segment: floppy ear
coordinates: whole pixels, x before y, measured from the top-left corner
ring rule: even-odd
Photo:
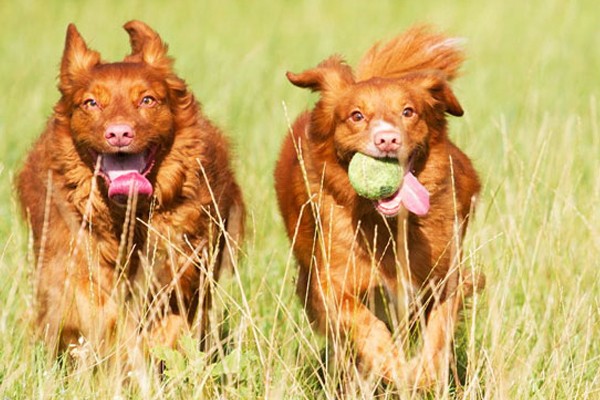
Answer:
[[[100,63],[100,53],[89,49],[73,23],[68,25],[66,37],[65,46],[61,63],[59,83],[59,89],[64,93],[71,90],[74,83],[82,80],[94,66]]]
[[[428,89],[434,98],[439,101],[445,105],[445,112],[454,116],[462,116],[464,112],[461,106],[456,97],[451,89],[449,84],[447,80],[442,78],[435,82],[430,85]]]
[[[401,80],[412,82],[426,90],[431,96],[431,100],[428,102],[431,107],[440,109],[449,114],[456,116],[462,116],[464,112],[460,104],[451,89],[445,74],[438,70],[423,70],[403,75]]]
[[[288,71],[286,75],[289,81],[296,86],[303,88],[309,88],[313,91],[318,91],[322,92],[329,91],[336,91],[354,83],[354,79],[352,69],[338,56],[333,56],[322,62],[316,67],[297,74]]]
[[[339,91],[344,89],[354,83],[354,79],[352,69],[338,56],[333,56],[328,59],[320,63],[317,67],[305,71],[299,74],[295,74],[290,72],[286,74],[291,83],[299,87],[306,88],[320,92],[320,98],[311,115],[311,135],[315,138],[317,137],[328,138],[335,128],[335,121],[334,117]]]
[[[124,61],[133,62],[144,62],[149,65],[158,68],[171,68],[172,64],[172,59],[167,56],[168,46],[161,39],[158,34],[147,25],[140,21],[134,20],[126,23],[123,28],[129,33],[132,52]]]
[[[439,73],[430,73],[428,74],[424,74],[420,82],[421,86],[427,90],[438,104],[442,104],[446,113],[456,116],[461,116],[465,113],[450,87],[449,83],[443,75]]]

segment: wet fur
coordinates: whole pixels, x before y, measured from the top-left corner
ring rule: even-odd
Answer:
[[[460,116],[464,112],[448,84],[456,75],[464,56],[455,41],[423,27],[416,27],[386,43],[374,45],[361,60],[356,72],[338,56],[332,56],[314,68],[298,74],[288,73],[288,78],[294,85],[319,92],[320,97],[314,108],[298,117],[284,142],[275,171],[275,183],[279,206],[299,265],[297,291],[316,329],[329,335],[335,343],[351,341],[363,371],[389,382],[401,382],[418,387],[429,386],[446,376],[454,328],[464,298],[483,285],[483,276],[473,276],[460,265],[460,246],[480,183],[470,159],[450,141],[447,132],[446,114]],[[430,193],[431,207],[426,217],[419,217],[404,210],[397,217],[386,219],[377,213],[371,201],[359,197],[350,184],[347,174],[348,163],[354,153],[367,151],[370,117],[380,119],[397,127],[403,134],[403,144],[397,155],[402,165],[413,159],[414,174]],[[407,310],[401,305],[406,298],[410,303],[412,323],[424,322],[423,343],[418,354],[410,358],[392,337],[390,320],[408,321]],[[357,108],[366,116],[365,123],[359,127],[350,120],[351,112]],[[367,300],[386,297],[388,306],[383,309]],[[414,108],[416,117],[403,118],[402,113],[407,104]],[[406,331],[406,327],[396,323],[397,332]],[[407,336],[399,335],[400,342],[405,341]]]
[[[202,340],[207,338],[212,282],[219,277],[223,265],[232,263],[243,230],[244,208],[242,196],[231,169],[229,145],[222,133],[203,115],[199,104],[182,79],[174,74],[166,45],[152,29],[137,20],[124,25],[130,36],[132,51],[122,62],[108,63],[101,61],[99,53],[88,48],[73,24],[69,26],[61,65],[59,87],[61,96],[44,131],[33,147],[17,179],[18,194],[24,214],[32,229],[37,266],[36,303],[37,327],[41,336],[52,349],[64,350],[85,340],[103,357],[114,350],[117,321],[121,318],[126,322],[120,328],[122,349],[145,349],[156,344],[173,346],[180,335],[196,324]],[[151,199],[131,199],[128,208],[109,200],[105,181],[96,174],[96,162],[89,150],[102,151],[107,146],[103,133],[106,125],[115,122],[133,125],[137,133],[132,146],[137,151],[151,144],[160,146],[149,178],[155,194]],[[136,107],[140,97],[149,93],[159,101],[152,109]],[[86,111],[83,102],[91,95],[104,105],[101,112]]]

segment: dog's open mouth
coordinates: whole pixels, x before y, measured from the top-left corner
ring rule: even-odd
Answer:
[[[108,195],[110,199],[118,203],[126,203],[130,195],[134,195],[150,197],[153,193],[153,186],[147,178],[155,163],[155,157],[157,150],[157,146],[154,146],[141,153],[125,153],[123,152],[99,154],[101,161],[99,175],[104,178],[108,187]]]

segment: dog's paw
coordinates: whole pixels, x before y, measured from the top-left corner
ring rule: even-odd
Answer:
[[[409,362],[404,374],[405,378],[405,385],[413,390],[428,390],[433,388],[437,385],[444,381],[444,371],[439,367],[438,363],[429,361],[429,362],[424,361],[422,358],[416,357]]]

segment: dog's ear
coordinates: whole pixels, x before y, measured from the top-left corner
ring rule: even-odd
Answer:
[[[64,50],[61,65],[59,83],[59,89],[64,93],[70,91],[74,82],[80,82],[87,75],[91,68],[100,63],[100,53],[89,49],[74,24],[69,24],[67,31]]]
[[[311,117],[312,135],[316,136],[323,135],[327,137],[332,133],[335,128],[335,107],[337,103],[338,95],[341,91],[355,83],[352,69],[338,56],[333,56],[328,59],[320,63],[317,67],[310,69],[298,74],[287,72],[287,78],[296,86],[309,89],[320,92],[320,99],[316,105]]]
[[[458,100],[451,89],[448,81],[444,78],[438,77],[427,82],[427,87],[433,98],[445,105],[445,111],[449,114],[455,116],[462,116],[464,112]]]
[[[296,86],[303,88],[308,88],[313,91],[326,92],[332,91],[334,92],[344,88],[350,84],[354,83],[354,79],[352,69],[338,56],[333,56],[322,62],[316,67],[297,74],[288,71],[286,75],[289,81]]]
[[[450,85],[446,79],[442,74],[429,74],[422,80],[421,85],[431,93],[431,96],[437,101],[444,105],[445,109],[444,110],[449,114],[458,117],[462,116],[464,112],[454,93],[450,87]]]
[[[162,41],[158,34],[147,25],[140,21],[133,20],[126,23],[123,28],[128,32],[130,38],[130,42],[132,50],[131,54],[125,58],[125,62],[144,62],[149,65],[161,69],[170,69],[172,65],[172,59],[167,56],[168,45]]]
[[[464,112],[456,97],[450,87],[449,83],[442,73],[431,72],[433,73],[429,73],[417,74],[420,85],[429,92],[434,100],[433,106],[440,104],[443,105],[444,111],[449,114],[455,116],[462,116]]]
[[[168,56],[168,46],[153,29],[141,21],[133,20],[125,23],[124,28],[130,36],[131,54],[125,57],[124,62],[142,62],[160,71],[163,75],[173,102],[183,108],[187,108],[195,102],[194,96],[188,91],[185,81],[176,76],[173,72],[173,59]]]

